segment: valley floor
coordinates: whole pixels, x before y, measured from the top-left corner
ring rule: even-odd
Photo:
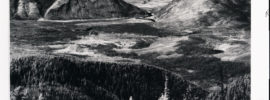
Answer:
[[[163,29],[156,28],[152,22],[147,20],[133,19],[112,19],[110,20],[98,20],[76,21],[26,21],[12,20],[10,24],[11,26],[10,40],[11,46],[11,58],[15,59],[28,56],[41,56],[45,55],[56,56],[74,57],[80,59],[91,61],[107,62],[111,63],[138,64],[147,64],[170,72],[179,76],[193,84],[207,91],[218,91],[221,89],[220,84],[229,84],[233,78],[235,78],[250,74],[250,37],[246,31],[234,29],[230,29],[221,27],[215,28],[187,28],[177,32],[173,32]]]

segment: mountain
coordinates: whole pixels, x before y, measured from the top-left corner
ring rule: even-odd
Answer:
[[[250,0],[173,0],[171,3],[161,9],[157,14],[157,20],[160,22],[179,22],[178,24],[185,26],[207,25],[205,26],[213,25],[233,25],[237,24],[250,23]]]
[[[96,18],[102,18],[121,17],[128,17],[139,16],[143,16],[148,14],[147,12],[136,7],[121,0],[57,0],[47,11],[45,18],[52,19],[77,19]]]
[[[11,0],[10,6],[11,6],[10,10],[12,19],[13,18],[22,19],[37,19],[41,17],[43,17],[47,19],[84,19],[103,18],[124,17],[142,17],[147,16],[150,14],[148,12],[121,0]]]

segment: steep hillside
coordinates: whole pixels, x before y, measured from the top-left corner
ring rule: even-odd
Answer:
[[[165,22],[182,22],[183,25],[190,25],[194,24],[195,21],[199,19],[201,15],[212,10],[211,7],[212,4],[210,4],[209,0],[175,0],[168,5],[160,10],[158,14],[157,12],[158,21]]]
[[[150,14],[149,13],[137,7],[127,3],[125,1],[119,0],[11,0],[10,7],[11,5],[10,12],[11,18],[20,19],[37,19],[41,17],[43,17],[49,19],[83,19],[102,18],[123,17],[140,17],[147,16]]]
[[[157,20],[161,22],[180,22],[177,24],[180,24],[186,26],[207,25],[205,26],[214,25],[225,25],[230,26],[238,24],[249,23],[250,21],[250,1],[248,0],[175,0],[160,10],[157,14]]]

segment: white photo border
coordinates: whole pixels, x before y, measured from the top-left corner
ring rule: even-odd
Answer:
[[[269,80],[268,82],[269,76],[269,16],[270,15],[266,16],[266,12],[269,8],[269,1],[267,0],[251,0],[252,9],[251,12],[251,67],[251,100],[269,100]],[[0,12],[1,16],[0,17],[0,32],[1,36],[0,43],[0,78],[1,82],[0,83],[0,99],[3,100],[10,100],[10,85],[9,66],[10,60],[9,53],[10,55],[9,44],[10,37],[9,30],[10,30],[9,23],[9,0],[2,0],[0,6]]]

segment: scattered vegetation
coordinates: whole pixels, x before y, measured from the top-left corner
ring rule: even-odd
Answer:
[[[217,81],[220,81],[221,78],[220,73],[223,73],[224,76],[221,76],[225,79],[223,80],[227,80],[232,77],[235,77],[243,75],[247,73],[250,73],[250,69],[249,65],[244,63],[238,62],[221,61],[220,59],[212,57],[190,57],[186,56],[188,57],[181,57],[176,59],[158,60],[157,60],[152,63],[155,63],[157,65],[162,65],[168,69],[174,71],[178,72],[177,71],[178,68],[182,69],[186,69],[195,70],[195,73],[186,73],[187,75],[185,78],[185,79],[190,80],[205,80],[205,79],[209,80],[213,79]],[[180,71],[179,73],[182,73],[185,77],[185,74]]]
[[[230,80],[229,84],[226,84],[225,88],[222,92],[222,90],[215,92],[209,94],[207,100],[250,100],[250,84],[251,86],[250,81],[251,83],[250,78],[250,74],[245,74],[245,75],[238,77],[230,79]],[[224,93],[224,95],[221,94]]]
[[[181,43],[179,43],[178,47],[179,47],[176,52],[180,54],[189,55],[197,56],[208,55],[221,53],[224,51],[218,50],[214,50],[213,47],[212,47],[208,45],[206,45],[206,41],[204,39],[197,37],[190,37],[190,40],[188,41],[181,41]]]
[[[142,40],[138,41],[135,45],[130,48],[132,49],[139,49],[149,47],[153,42],[154,41],[146,40]]]

